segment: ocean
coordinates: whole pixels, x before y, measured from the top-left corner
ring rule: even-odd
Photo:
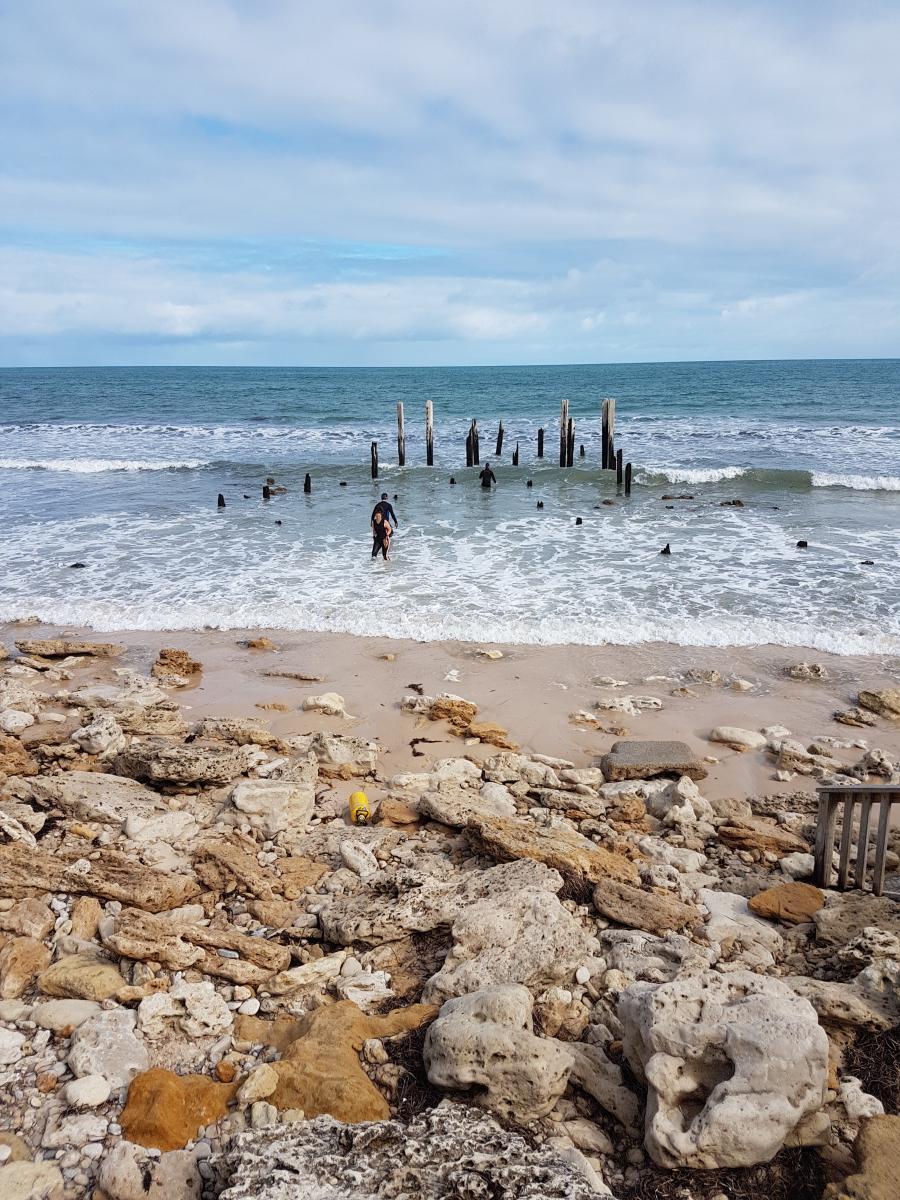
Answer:
[[[630,644],[657,640],[699,646],[775,644],[843,653],[900,654],[900,360],[840,360],[533,367],[367,369],[191,368],[0,369],[0,622],[36,613],[48,623],[105,629],[262,628],[341,631],[376,636],[530,643]],[[616,443],[634,466],[634,489],[627,500],[600,466],[600,402],[604,396],[617,401]],[[390,563],[370,559],[369,511],[383,489],[393,497],[400,524]],[[465,462],[465,433],[471,418],[479,420],[482,462],[491,460],[499,485],[485,494]],[[564,397],[577,424],[574,468],[558,468],[559,406]],[[435,410],[435,467],[425,467],[424,404],[430,398]],[[397,467],[396,401],[405,404],[407,466]],[[260,492],[268,474],[289,490],[265,503]],[[380,479],[370,479],[370,443],[379,442]],[[506,432],[501,460],[492,453],[500,419]],[[546,429],[546,458],[536,460],[537,428]]]

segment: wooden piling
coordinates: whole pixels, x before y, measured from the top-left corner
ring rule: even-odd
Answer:
[[[623,453],[620,448],[615,455],[615,462],[617,489],[621,489],[623,485]]]
[[[473,419],[472,423],[473,437],[473,465],[477,466],[480,465],[480,439],[477,424],[477,420]]]
[[[580,448],[579,455],[580,458],[584,459],[586,455],[585,448],[584,444],[580,444]]]
[[[575,427],[575,423],[574,419],[570,417],[567,423],[566,456],[566,466],[570,468],[574,465]]]
[[[403,401],[397,403],[398,451],[398,465],[401,467],[405,466],[406,454],[404,419],[404,410]]]
[[[624,487],[624,493],[626,497],[631,495],[632,481],[632,464],[629,462],[625,464]]]
[[[614,446],[615,411],[615,401],[612,397],[602,401],[602,430],[601,469],[615,469]]]
[[[217,499],[217,507],[221,509],[226,507],[224,495],[220,493]]]
[[[502,454],[504,431],[502,420],[499,424],[495,452],[495,457],[499,459]]]
[[[564,398],[561,402],[560,417],[560,434],[559,467],[565,467],[567,460],[568,409],[568,400]]]
[[[262,492],[262,498],[267,501],[270,499],[271,493],[268,484],[263,485]]]
[[[472,426],[470,424],[466,439],[466,464],[467,468],[473,467],[474,455],[474,439]]]
[[[433,401],[427,400],[425,408],[426,442],[426,464],[430,467],[434,465],[433,442]]]
[[[544,455],[544,429],[539,427],[537,437],[537,455],[538,459],[543,459]]]
[[[519,464],[519,443],[517,442],[512,458],[512,465],[516,468]]]
[[[305,494],[310,494],[312,490],[311,476],[308,472],[305,476],[303,490]]]
[[[378,479],[378,446],[377,441],[372,441],[371,446],[371,475],[372,479]]]

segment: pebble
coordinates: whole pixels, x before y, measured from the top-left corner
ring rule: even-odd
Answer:
[[[238,1008],[238,1012],[244,1015],[255,1015],[259,1012],[261,1005],[261,1001],[253,996],[240,1004]]]
[[[580,985],[584,985],[588,983],[590,979],[590,971],[586,966],[582,965],[576,971],[575,976],[576,982]]]

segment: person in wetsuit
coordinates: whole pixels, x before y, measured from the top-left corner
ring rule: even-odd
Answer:
[[[489,461],[480,474],[481,487],[489,490],[492,484],[496,484],[496,479],[492,470]]]
[[[391,535],[393,531],[390,524],[383,514],[379,507],[375,509],[372,522],[373,541],[372,558],[376,558],[380,551],[383,557],[387,562]]]
[[[389,521],[394,529],[398,528],[399,523],[388,497],[388,493],[382,493],[380,501],[375,506],[372,513],[371,520],[374,524],[375,514],[380,511],[384,519]]]

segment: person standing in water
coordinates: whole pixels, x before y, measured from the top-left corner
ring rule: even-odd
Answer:
[[[380,551],[385,561],[387,561],[391,535],[393,530],[389,522],[383,514],[380,508],[376,508],[372,521],[373,546],[371,558],[375,559]]]
[[[489,462],[487,462],[483,470],[480,474],[481,487],[484,489],[490,489],[492,485],[496,485],[496,479],[492,470]]]
[[[390,521],[394,530],[399,526],[399,522],[386,493],[382,493],[380,501],[374,507],[371,520],[374,522],[375,514],[380,511],[384,519]]]

